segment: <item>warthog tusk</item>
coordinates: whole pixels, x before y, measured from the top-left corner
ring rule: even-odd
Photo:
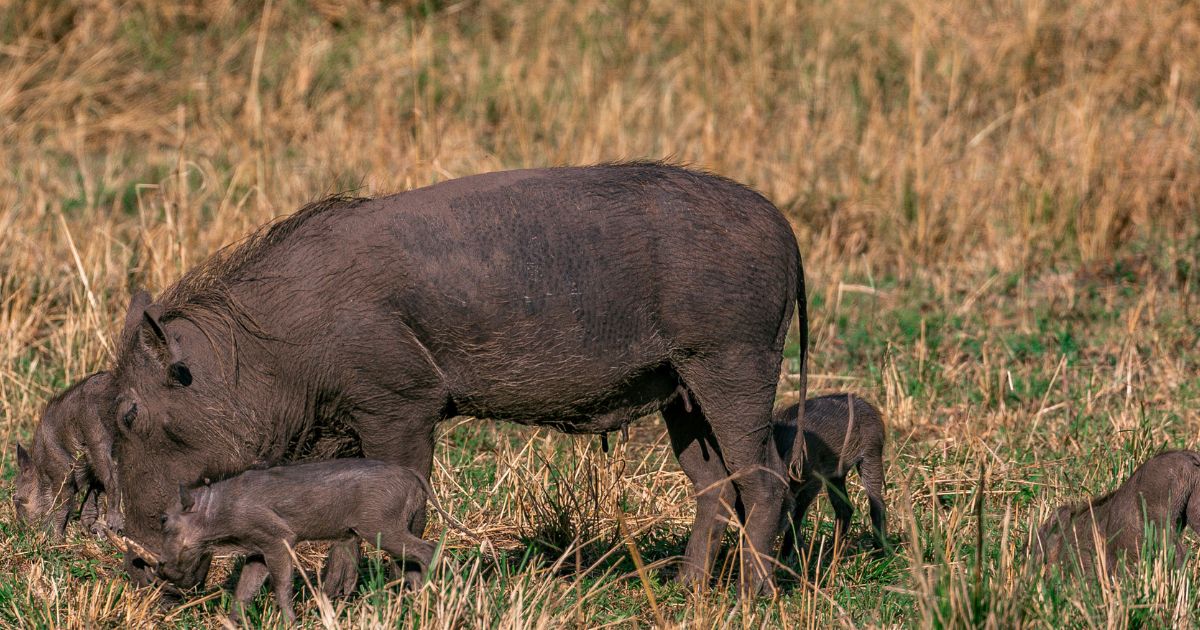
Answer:
[[[132,539],[117,534],[107,526],[102,526],[103,531],[110,542],[125,554],[133,553],[140,557],[152,567],[158,566],[160,561],[156,554],[154,554]]]

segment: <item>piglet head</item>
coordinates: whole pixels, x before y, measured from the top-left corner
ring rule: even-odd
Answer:
[[[180,484],[178,500],[161,517],[163,536],[163,549],[156,572],[158,576],[185,590],[204,583],[211,561],[211,549],[204,536],[205,524],[205,513],[199,506],[207,499],[208,487],[191,490]]]

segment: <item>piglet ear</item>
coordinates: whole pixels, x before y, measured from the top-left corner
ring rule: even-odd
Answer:
[[[182,508],[185,513],[191,511],[194,506],[194,501],[188,489],[181,483],[179,486],[179,494]]]
[[[18,465],[19,471],[24,472],[28,470],[32,467],[32,459],[29,454],[20,443],[16,443],[16,458]]]

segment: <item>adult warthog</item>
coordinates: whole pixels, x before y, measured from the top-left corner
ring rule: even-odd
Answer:
[[[804,348],[807,332],[802,263],[790,225],[771,203],[753,190],[721,177],[654,162],[485,173],[377,199],[334,198],[310,205],[201,263],[152,302],[142,293],[131,304],[112,381],[115,445],[128,535],[152,554],[161,546],[160,517],[183,485],[233,475],[253,466],[297,459],[337,428],[349,431],[364,456],[410,467],[427,478],[431,470],[435,428],[440,420],[462,415],[554,427],[566,433],[612,432],[645,415],[661,410],[679,463],[697,489],[697,515],[679,578],[687,582],[706,580],[727,521],[742,512],[741,587],[755,593],[771,586],[771,558],[787,477],[772,439],[772,410],[785,338],[795,307]],[[335,548],[326,572],[329,591],[354,587],[356,548]],[[130,573],[147,580],[145,561],[129,553]]]

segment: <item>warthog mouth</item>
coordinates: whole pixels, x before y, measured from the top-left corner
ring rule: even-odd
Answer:
[[[168,599],[179,598],[183,592],[173,584],[160,576],[160,569],[163,565],[158,555],[150,551],[135,541],[121,534],[102,524],[101,529],[110,542],[124,554],[127,562],[126,569],[134,581],[144,586],[156,587],[161,589],[162,595]]]
[[[113,545],[117,547],[121,552],[127,556],[131,555],[136,556],[144,562],[149,568],[157,568],[161,563],[158,556],[135,541],[121,534],[116,533],[106,525],[101,524],[101,527],[105,535]]]
[[[161,565],[156,569],[157,578],[164,580],[167,585],[179,592],[192,591],[203,588],[207,578],[209,565],[203,561],[192,567],[181,569],[175,569],[166,565]]]
[[[139,569],[151,583],[162,587],[165,594],[176,595],[201,585],[206,581],[209,566],[208,562],[211,558],[199,558],[192,568],[181,569],[163,561],[161,557],[147,549],[136,541],[114,531],[105,525],[101,525],[108,540],[130,559],[130,564]]]

